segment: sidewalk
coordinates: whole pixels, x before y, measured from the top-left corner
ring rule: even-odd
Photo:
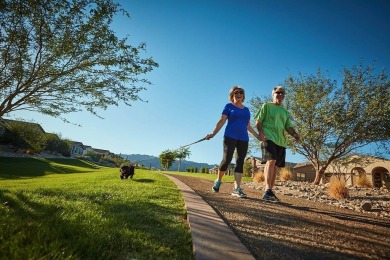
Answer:
[[[205,202],[199,195],[188,186],[179,180],[171,176],[165,175],[169,178],[176,184],[181,191],[185,201],[188,216],[187,216],[191,231],[195,259],[200,260],[225,259],[223,260],[237,259],[244,260],[255,259],[234,233],[219,216],[210,205]]]

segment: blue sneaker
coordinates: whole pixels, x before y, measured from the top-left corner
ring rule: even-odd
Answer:
[[[233,189],[233,191],[231,195],[234,196],[241,198],[244,198],[248,196],[243,192],[244,191],[240,188],[236,188],[238,189]]]
[[[268,189],[264,194],[262,199],[270,201],[280,201],[275,195],[272,190]]]
[[[220,187],[221,183],[220,181],[216,180],[214,183],[213,188],[212,186],[212,191],[217,192],[219,192]]]
[[[266,192],[263,194],[263,195],[262,199],[267,200],[272,200],[272,196]]]
[[[280,201],[277,197],[272,190],[269,190],[269,192],[271,196],[273,199],[274,200],[276,201]]]

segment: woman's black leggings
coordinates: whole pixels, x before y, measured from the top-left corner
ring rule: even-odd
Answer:
[[[242,141],[233,139],[225,136],[224,138],[223,147],[223,158],[221,164],[220,162],[219,170],[221,171],[225,171],[229,168],[228,167],[232,160],[235,149],[237,149],[235,171],[233,172],[243,173],[243,166],[245,158],[247,153],[248,147],[248,141]]]

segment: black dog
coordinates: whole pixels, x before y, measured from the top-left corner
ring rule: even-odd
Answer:
[[[120,178],[123,179],[133,178],[135,170],[134,172],[134,166],[132,165],[124,165],[120,167]]]

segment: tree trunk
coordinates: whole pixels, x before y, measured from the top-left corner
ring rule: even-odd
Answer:
[[[316,170],[316,176],[314,181],[313,184],[318,185],[319,185],[322,179],[323,175],[325,171],[325,169],[323,168],[319,169],[321,170]]]
[[[181,159],[179,159],[178,170],[179,173],[181,169]]]

